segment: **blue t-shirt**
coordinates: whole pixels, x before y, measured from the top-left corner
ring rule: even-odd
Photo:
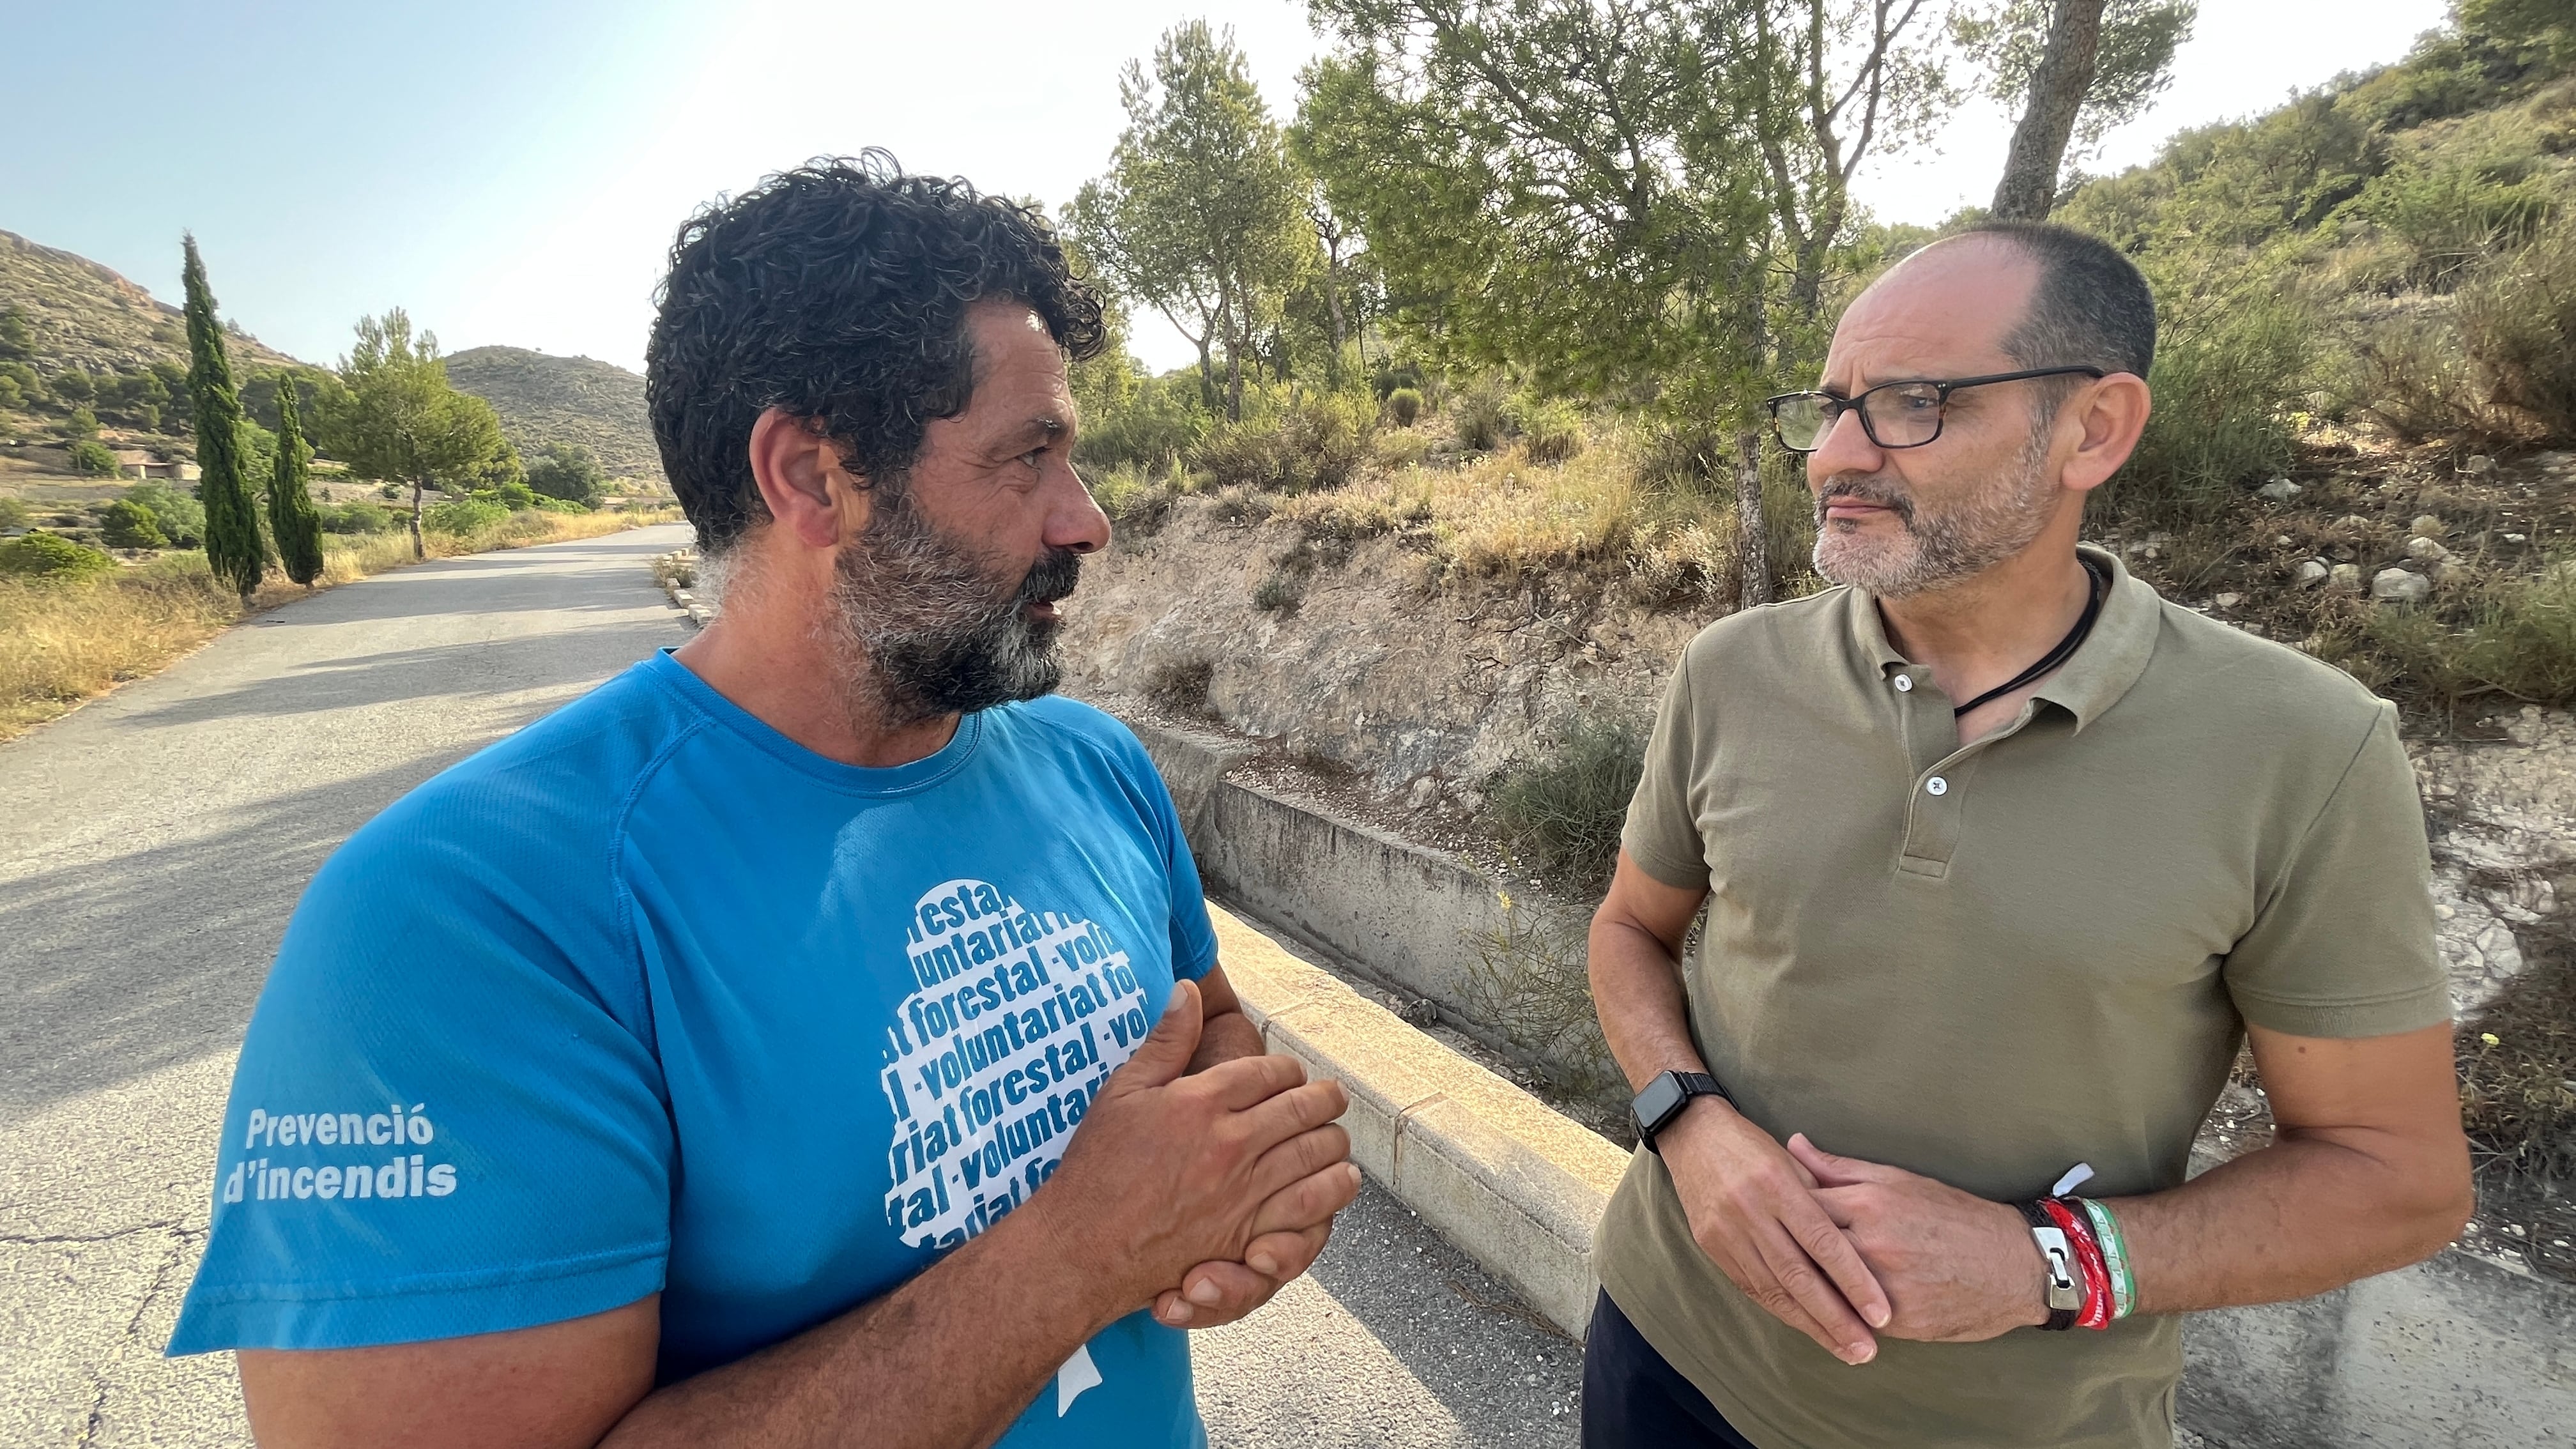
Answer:
[[[1131,1055],[1180,978],[1204,975],[1217,953],[1196,872],[1165,788],[1133,735],[1100,711],[1057,697],[967,715],[942,751],[896,769],[844,767],[796,746],[663,654],[444,773],[386,810],[331,857],[298,907],[250,1025],[225,1116],[211,1238],[168,1351],[346,1347],[453,1337],[562,1321],[662,1293],[659,1377],[666,1382],[736,1359],[887,1293],[1027,1199],[1048,1177],[1106,1074]],[[1077,1352],[1001,1441],[1009,1446],[1201,1444],[1185,1336],[1136,1313]]]

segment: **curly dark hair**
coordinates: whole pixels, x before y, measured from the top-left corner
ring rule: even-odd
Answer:
[[[677,234],[648,350],[646,397],[664,468],[704,550],[721,553],[767,515],[747,459],[752,425],[772,405],[817,421],[871,488],[900,487],[931,421],[962,412],[974,388],[974,360],[964,321],[970,304],[996,298],[1027,304],[1076,361],[1097,355],[1105,341],[1100,298],[1070,270],[1051,227],[1035,209],[979,193],[964,180],[909,175],[882,149],[827,158],[769,177],[743,196],[721,199],[690,218]]]

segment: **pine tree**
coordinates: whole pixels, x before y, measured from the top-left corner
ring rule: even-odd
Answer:
[[[310,451],[304,443],[297,408],[296,380],[290,372],[278,375],[276,457],[267,500],[270,527],[283,568],[292,580],[309,588],[320,577],[323,567],[319,515],[307,486],[307,465]]]
[[[184,237],[185,316],[191,354],[188,384],[201,478],[198,494],[207,514],[205,548],[211,570],[247,599],[258,586],[265,571],[265,550],[252,491],[243,474],[242,412],[233,383],[225,341],[193,234]]]

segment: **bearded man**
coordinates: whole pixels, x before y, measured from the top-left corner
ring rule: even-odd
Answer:
[[[2147,418],[2155,310],[2144,279],[2110,246],[2062,227],[1995,224],[1924,248],[1873,284],[1839,319],[1819,390],[1772,400],[1779,441],[1804,454],[1818,512],[1817,569],[1842,587],[1720,620],[1690,644],[1672,679],[1590,944],[1591,978],[1607,1040],[1635,1087],[1642,1142],[1599,1230],[1602,1292],[1587,1346],[1585,1442],[1807,1449],[2125,1449],[2171,1445],[2183,1312],[2307,1296],[2427,1256],[2456,1234],[2471,1203],[2421,815],[2392,707],[2321,663],[2170,604],[2078,536],[2085,498],[2129,458]],[[2191,1141],[2248,1037],[2278,1126],[2273,1144],[2185,1182]],[[1707,924],[1687,969],[1681,947],[1703,902]]]
[[[1184,1332],[1245,1314],[1309,1264],[1357,1188],[1336,1088],[1263,1051],[1224,977],[1196,875],[1168,796],[1134,737],[1099,712],[1056,698],[1058,605],[1110,528],[1068,462],[1076,428],[1065,364],[1103,346],[1100,307],[1033,212],[869,157],[781,174],[681,231],[650,346],[649,400],[663,459],[723,599],[706,631],[417,789],[351,838],[299,905],[249,1031],[227,1114],[211,1240],[170,1351],[237,1348],[251,1425],[262,1445],[1148,1445],[1203,1446]]]

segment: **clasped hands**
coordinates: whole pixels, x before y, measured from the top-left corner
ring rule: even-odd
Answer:
[[[1361,1174],[1348,1162],[1349,1136],[1336,1122],[1348,1103],[1338,1082],[1307,1082],[1302,1064],[1284,1055],[1246,1055],[1184,1075],[1202,1036],[1202,1002],[1194,983],[1181,982],[1162,1019],[1131,1059],[1105,1082],[1044,1192],[1029,1203],[1059,1235],[1066,1260],[1100,1263],[1117,1314],[1149,1305],[1160,1323],[1193,1329],[1214,1327],[1249,1314],[1311,1265],[1328,1241],[1333,1215],[1356,1198]]]
[[[1876,1356],[1878,1336],[1945,1342],[1979,1341],[2044,1320],[2043,1263],[2018,1211],[1902,1169],[1826,1153],[1798,1134],[1784,1147],[1723,1103],[1700,1097],[1657,1140],[1697,1244],[1735,1284],[1770,1312],[1849,1364],[1864,1364]]]

